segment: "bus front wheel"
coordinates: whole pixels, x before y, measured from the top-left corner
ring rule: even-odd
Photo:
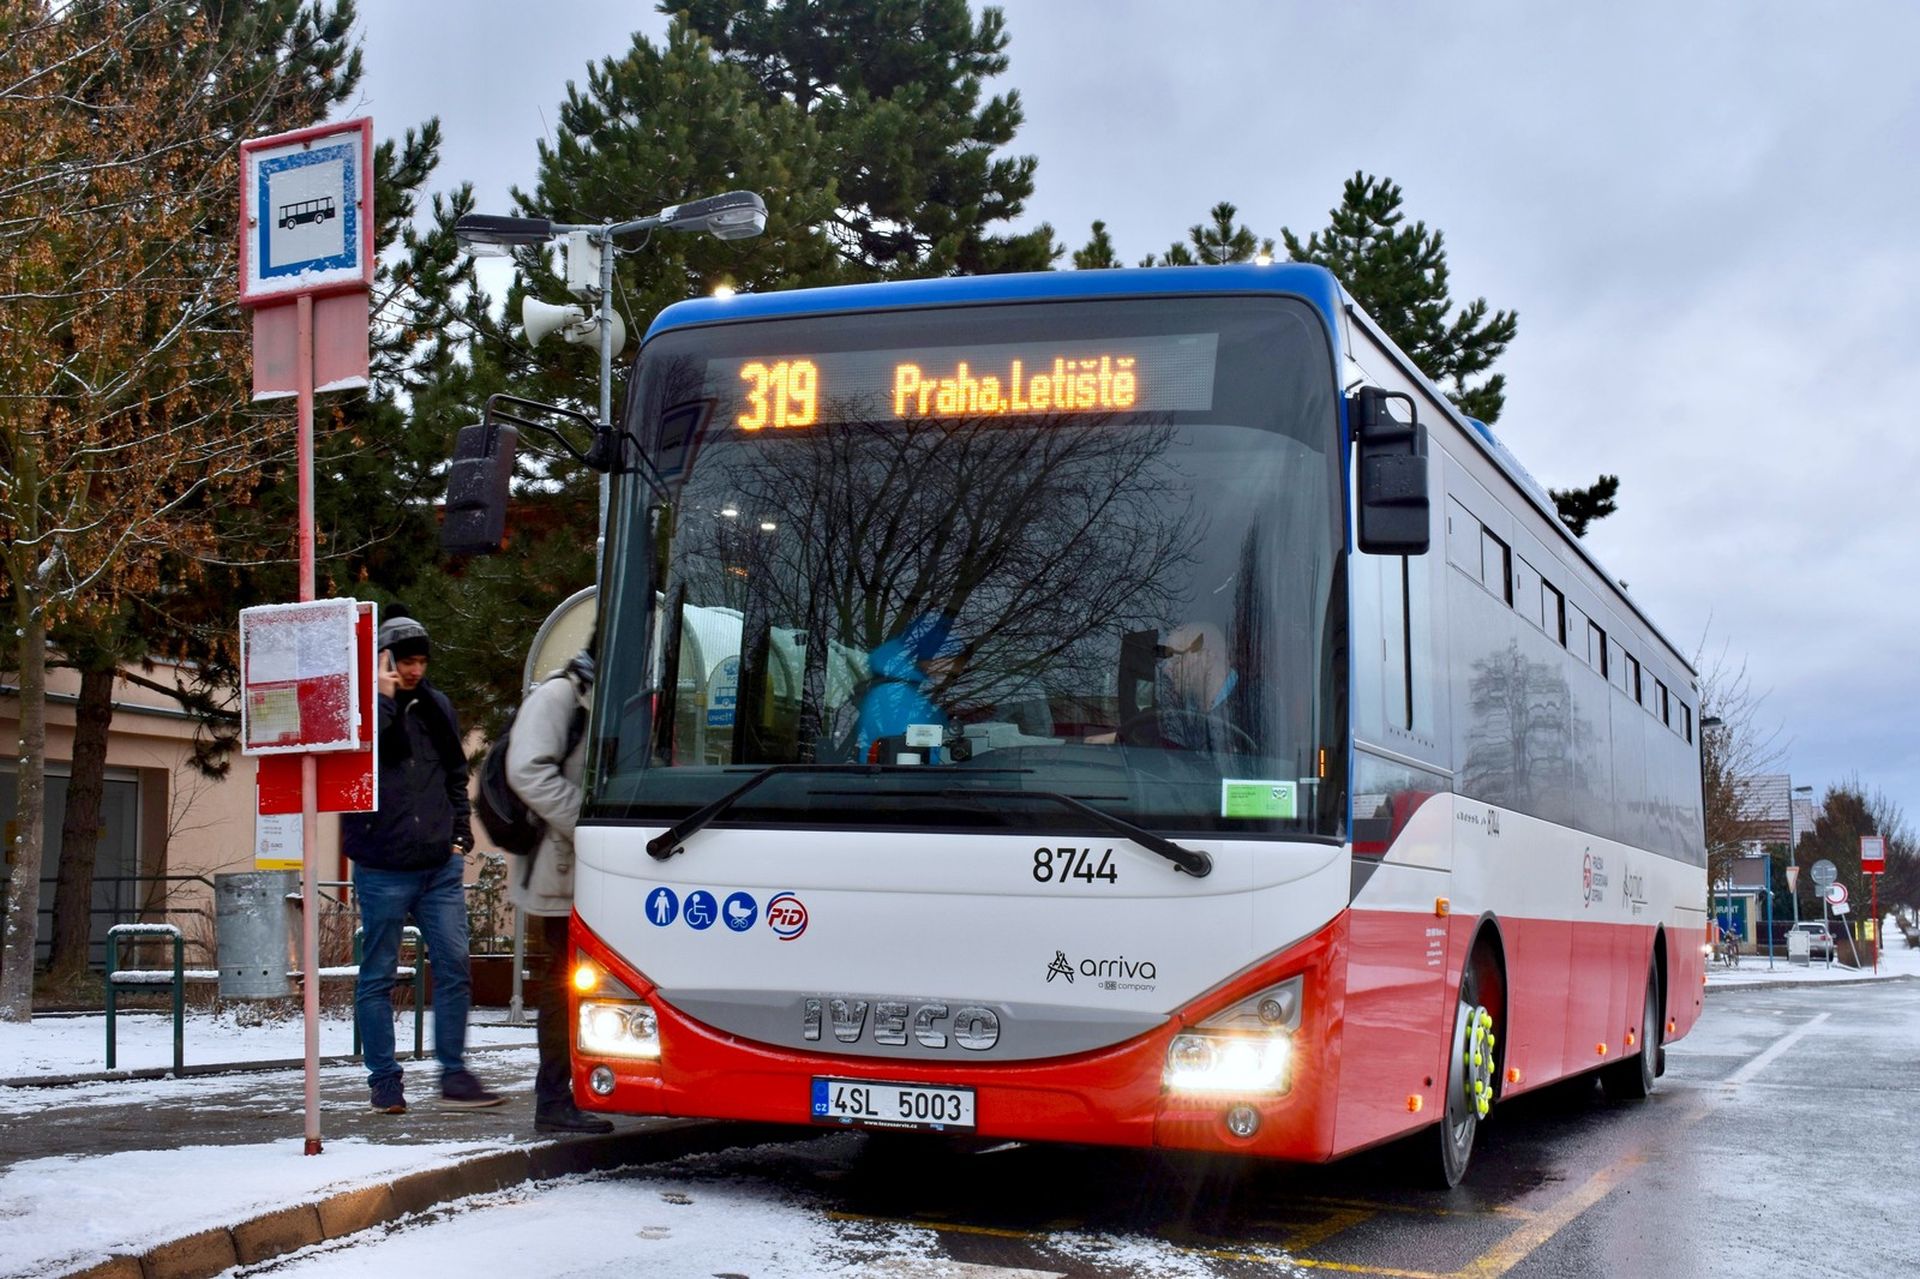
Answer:
[[[1488,1003],[1498,1004],[1497,990],[1487,988],[1497,981],[1485,964],[1470,963],[1464,973],[1455,1008],[1446,1079],[1446,1088],[1442,1119],[1434,1130],[1431,1171],[1438,1186],[1449,1189],[1460,1183],[1468,1166],[1479,1123],[1486,1116],[1494,1097],[1498,1022]]]

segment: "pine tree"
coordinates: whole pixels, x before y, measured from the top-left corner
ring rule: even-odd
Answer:
[[[702,3],[678,13],[661,43],[637,36],[626,51],[589,67],[584,83],[569,86],[552,143],[541,145],[533,189],[514,193],[521,210],[576,224],[626,220],[693,197],[737,189],[758,190],[768,206],[765,234],[737,242],[667,233],[624,247],[616,262],[615,302],[632,334],[642,333],[658,309],[725,284],[748,292],[954,273],[1046,268],[1057,254],[1049,227],[1014,236],[1004,229],[1032,192],[1033,159],[996,157],[1021,123],[1017,94],[987,98],[982,85],[1006,67],[1004,22],[996,9],[974,16],[962,0],[816,0],[810,3]],[[436,635],[436,664],[474,693],[473,720],[493,724],[518,700],[526,643],[551,609],[592,578],[598,477],[543,441],[522,436],[510,554],[462,567],[440,601],[409,600]],[[550,341],[529,349],[519,331],[475,309],[460,322],[478,336],[463,388],[470,406],[497,389],[597,414],[598,349]],[[522,297],[569,301],[548,253],[525,252],[505,310],[516,317]],[[632,348],[615,359],[616,381],[624,381]]]
[[[1083,270],[1120,268],[1121,263],[1104,221],[1096,220],[1091,224],[1091,235],[1087,245],[1073,253],[1072,260],[1075,269]]]
[[[1390,180],[1356,172],[1344,185],[1341,203],[1329,212],[1329,225],[1303,242],[1289,229],[1282,228],[1283,240],[1293,260],[1318,264],[1333,272],[1366,310],[1464,414],[1492,425],[1504,405],[1504,375],[1488,372],[1517,333],[1517,315],[1510,311],[1491,312],[1483,297],[1454,310],[1443,234],[1418,221],[1407,225],[1401,188]],[[1619,477],[1607,475],[1588,488],[1553,491],[1560,517],[1578,537],[1591,522],[1613,512]]]
[[[1048,226],[1015,236],[994,230],[1018,217],[1034,188],[1034,157],[999,157],[1024,120],[1018,93],[1011,91],[982,101],[985,81],[1007,70],[1004,13],[988,6],[976,18],[963,0],[665,0],[662,11],[681,11],[691,31],[706,38],[722,59],[749,72],[766,99],[789,103],[804,117],[816,142],[823,176],[832,180],[836,203],[825,226],[838,253],[856,273],[901,277],[1046,269],[1059,254]]]
[[[1175,243],[1157,260],[1151,255],[1142,261],[1141,266],[1224,265],[1252,261],[1257,256],[1271,257],[1275,247],[1274,240],[1258,238],[1246,225],[1236,225],[1237,207],[1223,200],[1208,212],[1212,222],[1190,226],[1188,243]]]

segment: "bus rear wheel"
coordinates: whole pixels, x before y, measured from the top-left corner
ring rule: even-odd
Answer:
[[[1496,1018],[1486,1002],[1499,1003],[1498,999],[1485,1000],[1482,986],[1495,979],[1482,973],[1483,964],[1468,964],[1456,1003],[1448,1062],[1442,1119],[1433,1131],[1430,1170],[1436,1185],[1447,1190],[1459,1184],[1466,1172],[1480,1121],[1485,1118],[1493,1101],[1495,1081]],[[1484,991],[1485,996],[1498,996],[1496,991]]]
[[[1650,1095],[1654,1089],[1662,1052],[1660,992],[1657,968],[1649,965],[1638,1037],[1640,1052],[1602,1069],[1602,1083],[1609,1097],[1618,1100],[1640,1100]]]

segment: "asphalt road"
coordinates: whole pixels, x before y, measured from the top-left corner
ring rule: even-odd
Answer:
[[[1408,1154],[1392,1147],[1320,1169],[1122,1151],[1006,1145],[982,1152],[844,1133],[687,1158],[673,1163],[502,1194],[447,1213],[441,1221],[271,1268],[277,1274],[379,1273],[403,1258],[462,1253],[484,1236],[489,1259],[524,1273],[714,1275],[750,1279],[830,1273],[888,1275],[1238,1276],[1333,1273],[1414,1279],[1573,1276],[1902,1276],[1920,1273],[1920,982],[1714,993],[1701,1025],[1669,1053],[1669,1069],[1651,1100],[1613,1104],[1588,1083],[1567,1084],[1506,1104],[1482,1131],[1466,1183],[1449,1193],[1413,1188]]]

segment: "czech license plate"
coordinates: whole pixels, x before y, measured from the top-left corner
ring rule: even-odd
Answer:
[[[812,1117],[815,1122],[942,1130],[971,1129],[975,1127],[975,1098],[973,1089],[966,1087],[935,1087],[816,1077],[812,1081]]]

